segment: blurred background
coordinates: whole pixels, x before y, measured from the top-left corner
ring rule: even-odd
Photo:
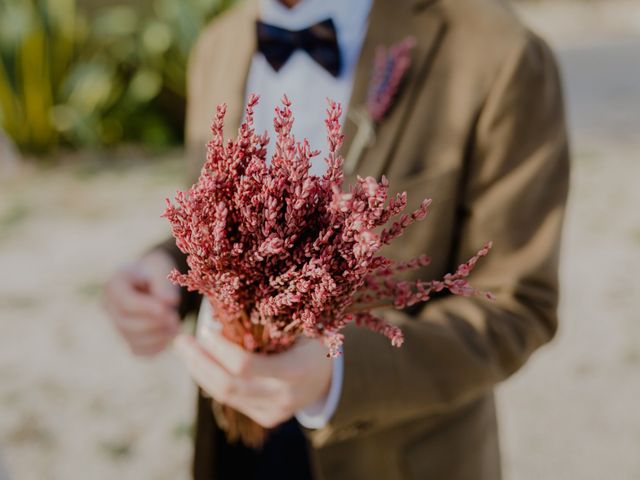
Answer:
[[[103,281],[119,266],[168,234],[166,222],[159,218],[165,201],[183,181],[182,142],[186,57],[202,25],[230,6],[233,0],[149,0],[125,3],[114,0],[0,0],[0,454],[13,480],[104,479],[180,480],[188,478],[193,392],[189,379],[170,352],[151,360],[134,359],[109,325],[99,303]],[[637,280],[640,260],[640,0],[544,0],[512,3],[524,20],[554,46],[563,70],[573,145],[572,189],[564,240],[562,323],[558,338],[498,390],[506,480],[640,478],[640,285]]]

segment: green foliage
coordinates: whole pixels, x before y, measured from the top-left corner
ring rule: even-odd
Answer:
[[[98,147],[114,145],[120,142],[141,142],[147,145],[163,146],[180,140],[183,128],[186,62],[190,49],[200,30],[209,19],[229,7],[235,0],[154,0],[151,9],[143,10],[139,2],[105,7],[92,12],[91,17],[79,9],[76,0],[0,0],[0,124],[22,150],[32,153],[45,153],[60,145],[75,147]]]

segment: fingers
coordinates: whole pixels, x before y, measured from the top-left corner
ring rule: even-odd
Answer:
[[[156,335],[152,335],[141,337],[132,338],[128,343],[131,350],[135,355],[146,356],[152,356],[157,354],[164,350],[173,338],[173,335],[169,335],[165,333]]]
[[[179,287],[171,282],[167,277],[169,273],[175,266],[172,259],[166,253],[159,251],[155,251],[150,253],[142,260],[141,264],[148,280],[148,285],[149,293],[167,306],[174,307],[178,306],[180,299],[180,294]]]
[[[140,355],[153,355],[165,348],[179,330],[180,322],[176,307],[168,304],[171,296],[170,291],[163,282],[167,283],[166,274],[170,265],[146,258],[121,270],[106,285],[104,297],[104,305],[115,327],[124,338],[133,353]],[[164,300],[159,297],[154,291],[164,295]]]
[[[314,360],[329,362],[327,357],[328,349],[317,339],[302,338],[298,339],[291,349],[275,355],[267,355],[248,352],[238,345],[226,339],[220,330],[209,328],[203,328],[199,337],[202,345],[224,368],[234,375],[245,378],[268,377],[282,379],[292,379],[304,374],[307,362]]]
[[[262,376],[267,377],[277,375],[278,371],[273,368],[274,361],[272,357],[265,355],[248,352],[238,345],[226,339],[221,332],[211,328],[204,328],[200,340],[202,347],[218,362],[228,371],[235,376],[245,378]]]
[[[230,404],[238,386],[238,381],[232,377],[232,376],[198,345],[197,341],[191,335],[179,335],[174,342],[177,353],[186,366],[190,374],[197,384],[211,396],[221,403]]]
[[[248,407],[244,411],[238,408],[237,409],[252,419],[261,426],[268,429],[276,427],[293,416],[289,411],[281,410],[276,411],[271,407]]]
[[[250,410],[268,409],[272,405],[272,400],[281,390],[281,384],[277,380],[258,378],[250,380],[238,377],[227,370],[201,346],[199,342],[189,335],[181,335],[176,338],[174,343],[177,352],[185,364],[196,383],[212,397],[218,401],[236,408],[246,413]]]
[[[110,298],[105,298],[105,307],[118,331],[126,337],[133,337],[151,335],[162,333],[174,335],[179,331],[179,317],[176,311],[164,308],[157,313],[152,314],[147,310],[139,310],[137,314],[131,314],[127,308],[122,306],[120,297]]]
[[[112,314],[114,326],[124,339],[132,352],[137,355],[149,356],[157,354],[167,346],[179,331],[179,325],[177,322],[175,327],[169,327],[164,323],[155,319],[113,316]]]
[[[139,264],[124,268],[110,280],[105,289],[104,303],[107,310],[117,322],[128,323],[124,320],[131,318],[154,320],[153,325],[161,323],[168,329],[175,331],[179,324],[176,308],[167,305],[151,293],[150,286],[152,282],[159,284],[158,275],[151,275]],[[133,324],[130,328],[133,333],[142,333],[151,329],[142,322],[137,322],[138,328]]]
[[[179,327],[179,320],[177,314],[173,312],[167,312],[167,319],[161,319],[150,317],[140,317],[118,316],[114,318],[114,322],[117,328],[124,334],[138,336],[152,335],[164,333],[174,335],[178,333]]]
[[[105,292],[105,298],[107,306],[121,315],[128,316],[135,316],[164,318],[167,312],[171,311],[165,304],[153,296],[146,290],[149,284],[149,280],[143,272],[130,269],[125,269],[118,273],[107,285]]]
[[[245,352],[239,347],[225,339],[219,333],[212,331],[202,336],[199,340],[187,335],[179,335],[174,342],[177,352],[185,364],[191,376],[204,392],[221,403],[228,405],[245,414],[263,426],[269,428],[275,426],[289,418],[303,405],[312,403],[318,395],[308,399],[300,396],[299,391],[306,391],[317,382],[308,374],[296,379],[278,377],[271,375],[261,375],[256,372],[268,372],[270,357]],[[327,360],[324,354],[317,356],[315,350],[310,350],[303,344],[304,353],[323,362]],[[228,366],[243,374],[238,375],[226,368]],[[285,353],[273,357],[289,355]],[[331,376],[329,371],[327,383]]]
[[[178,287],[170,282],[166,277],[162,278],[156,276],[152,277],[149,287],[151,295],[163,302],[166,306],[177,307],[180,301],[180,295]]]

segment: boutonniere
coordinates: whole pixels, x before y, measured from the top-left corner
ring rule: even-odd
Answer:
[[[375,141],[377,127],[389,110],[395,99],[401,84],[411,64],[411,51],[416,42],[415,37],[409,37],[389,47],[381,46],[377,48],[373,70],[370,80],[365,105],[355,109],[350,115],[351,120],[356,124],[357,130],[344,163],[344,168],[347,173],[352,173],[364,150]]]

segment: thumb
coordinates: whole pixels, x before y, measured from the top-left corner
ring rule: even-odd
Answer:
[[[186,362],[193,354],[193,350],[196,343],[195,339],[190,335],[183,333],[178,335],[174,338],[173,343],[174,350],[178,356],[181,360]]]
[[[180,290],[178,286],[173,284],[168,278],[168,274],[176,266],[171,258],[165,252],[155,251],[142,258],[141,263],[148,276],[148,285],[149,293],[167,306],[173,307],[177,307],[180,301]]]
[[[151,294],[169,306],[178,306],[180,299],[180,294],[179,287],[175,285],[167,278],[165,274],[158,272],[150,278],[149,289]]]

